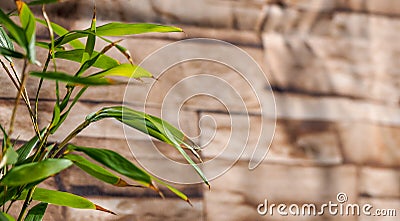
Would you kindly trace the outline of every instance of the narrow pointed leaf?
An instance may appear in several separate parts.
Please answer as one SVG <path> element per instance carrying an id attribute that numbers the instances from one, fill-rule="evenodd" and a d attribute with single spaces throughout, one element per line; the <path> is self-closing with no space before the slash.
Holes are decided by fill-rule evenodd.
<path id="1" fill-rule="evenodd" d="M 65 192 L 46 189 L 40 188 L 36 188 L 32 196 L 32 199 L 35 200 L 42 202 L 61 206 L 65 206 L 73 208 L 98 210 L 114 214 L 113 212 L 105 209 L 95 204 L 89 200 L 83 197 L 73 194 Z M 27 193 L 25 190 L 18 199 L 25 199 Z"/>
<path id="2" fill-rule="evenodd" d="M 89 157 L 107 167 L 125 176 L 130 178 L 147 187 L 152 187 L 151 178 L 148 173 L 139 168 L 131 162 L 126 159 L 119 154 L 113 151 L 105 149 L 93 148 L 82 147 L 73 145 L 69 145 L 69 149 L 85 153 Z"/>
<path id="3" fill-rule="evenodd" d="M 2 212 L 0 212 L 0 221 L 15 221 L 15 219 L 10 215 L 6 213 Z"/>
<path id="4" fill-rule="evenodd" d="M 1 185 L 12 186 L 17 186 L 26 184 L 34 182 L 39 180 L 44 179 L 57 173 L 67 168 L 72 165 L 72 161 L 65 159 L 48 159 L 43 161 L 24 164 L 13 168 L 8 172 L 0 182 Z"/>
<path id="5" fill-rule="evenodd" d="M 77 62 L 81 62 L 83 56 L 84 50 L 85 49 L 73 49 L 75 50 L 62 51 L 58 51 L 54 54 L 56 58 L 64 59 Z M 110 69 L 115 67 L 119 65 L 118 61 L 106 55 L 102 54 L 103 55 L 100 55 L 98 59 L 94 62 L 93 67 L 96 67 L 102 69 Z M 97 56 L 100 52 L 93 51 L 93 56 Z"/>
<path id="6" fill-rule="evenodd" d="M 122 64 L 104 71 L 96 73 L 90 76 L 91 77 L 96 77 L 115 76 L 120 76 L 130 78 L 148 78 L 152 77 L 152 74 L 139 66 L 126 63 L 127 64 Z"/>
<path id="7" fill-rule="evenodd" d="M 14 47 L 11 41 L 11 40 L 3 28 L 3 27 L 0 26 L 0 47 L 7 49 L 10 51 L 14 51 Z M 7 61 L 12 62 L 12 58 L 11 60 L 10 56 L 5 55 L 5 57 Z M 1 53 L 2 54 L 4 55 L 5 54 Z"/>
<path id="8" fill-rule="evenodd" d="M 81 75 L 87 70 L 95 64 L 101 56 L 102 56 L 115 45 L 115 42 L 111 42 L 111 43 L 103 48 L 101 52 L 94 56 L 90 59 L 86 61 L 81 65 L 80 69 L 76 72 L 75 76 L 79 76 Z"/>
<path id="9" fill-rule="evenodd" d="M 161 122 L 161 124 L 155 117 L 149 116 L 148 118 L 158 129 L 162 134 L 166 135 L 166 136 L 173 145 L 181 154 L 186 160 L 186 161 L 192 165 L 195 170 L 202 179 L 206 185 L 210 186 L 208 181 L 207 179 L 199 167 L 190 157 L 184 150 L 181 146 L 182 142 L 176 139 L 172 132 L 165 126 L 164 125 L 166 123 Z M 200 157 L 197 154 L 196 157 Z"/>
<path id="10" fill-rule="evenodd" d="M 50 127 L 51 128 L 55 127 L 59 122 L 60 120 L 60 107 L 57 101 L 56 103 L 53 110 L 53 114 L 52 121 Z"/>
<path id="11" fill-rule="evenodd" d="M 166 187 L 172 192 L 176 195 L 183 200 L 187 202 L 191 205 L 192 205 L 188 197 L 183 193 L 174 187 L 154 177 L 152 177 L 154 181 Z"/>
<path id="12" fill-rule="evenodd" d="M 53 127 L 50 131 L 51 134 L 54 134 L 56 131 L 62 124 L 65 121 L 69 114 L 71 110 L 76 103 L 82 95 L 86 90 L 89 87 L 83 87 L 74 98 L 71 104 L 67 110 L 61 116 L 59 121 L 57 125 Z"/>
<path id="13" fill-rule="evenodd" d="M 96 11 L 94 7 L 92 22 L 91 21 L 90 33 L 88 36 L 86 43 L 84 52 L 82 58 L 81 64 L 85 63 L 88 60 L 92 57 L 92 54 L 94 50 L 96 39 Z"/>
<path id="14" fill-rule="evenodd" d="M 87 173 L 92 176 L 104 182 L 117 186 L 121 187 L 130 186 L 127 182 L 123 180 L 119 177 L 110 172 L 102 167 L 93 163 L 81 156 L 73 154 L 68 154 L 63 157 L 70 160 L 74 163 L 74 164 Z"/>
<path id="15" fill-rule="evenodd" d="M 98 78 L 78 77 L 69 75 L 65 73 L 59 72 L 31 72 L 30 74 L 33 76 L 47 79 L 52 80 L 56 80 L 74 85 L 84 85 L 91 86 L 106 85 L 116 84 L 121 83 L 110 79 L 104 78 Z"/>
<path id="16" fill-rule="evenodd" d="M 176 27 L 170 26 L 161 25 L 157 24 L 141 23 L 132 24 L 122 23 L 112 22 L 114 23 L 110 23 L 97 27 L 96 31 L 98 35 L 103 36 L 119 36 L 130 35 L 146 33 L 153 32 L 182 32 L 182 29 Z"/>
<path id="17" fill-rule="evenodd" d="M 17 164 L 22 162 L 28 158 L 28 157 L 31 153 L 33 149 L 37 146 L 39 142 L 39 139 L 36 135 L 33 137 L 27 142 L 18 149 L 15 151 L 17 152 L 19 156 L 18 157 L 18 162 Z M 45 129 L 42 129 L 40 135 L 43 136 L 45 131 Z"/>
<path id="18" fill-rule="evenodd" d="M 9 58 L 11 57 L 18 58 L 22 58 L 26 57 L 22 54 L 16 51 L 11 50 L 7 48 L 1 47 L 0 45 L 0 54 L 1 54 L 7 58 L 7 60 L 12 62 L 13 61 Z"/>
<path id="19" fill-rule="evenodd" d="M 119 36 L 139 34 L 156 32 L 160 33 L 171 32 L 182 32 L 182 29 L 175 27 L 156 24 L 142 23 L 138 23 L 134 24 L 130 23 L 121 23 L 113 22 L 115 23 L 110 23 L 100 26 L 96 27 L 96 31 L 95 36 Z M 89 32 L 90 29 L 83 30 L 85 31 L 76 30 L 66 33 L 56 40 L 56 45 L 62 45 L 83 37 L 85 37 L 92 33 Z"/>
<path id="20" fill-rule="evenodd" d="M 104 108 L 97 112 L 87 116 L 86 120 L 90 122 L 94 122 L 106 118 L 114 118 L 127 125 L 142 132 L 150 135 L 175 147 L 184 157 L 191 165 L 203 180 L 205 184 L 209 185 L 208 180 L 202 172 L 198 165 L 193 161 L 183 149 L 182 146 L 183 146 L 189 149 L 199 158 L 199 155 L 194 151 L 200 148 L 187 138 L 184 134 L 167 122 L 157 117 L 150 115 L 146 114 L 142 112 L 130 109 L 126 107 L 117 106 L 115 107 L 108 107 Z"/>
<path id="21" fill-rule="evenodd" d="M 12 148 L 14 147 L 11 147 L 7 149 L 0 162 L 0 168 L 2 168 L 6 165 L 16 164 L 15 163 L 17 162 L 18 158 L 18 153 Z"/>
<path id="22" fill-rule="evenodd" d="M 44 42 L 38 42 L 38 40 L 35 44 L 36 46 L 46 49 L 50 49 L 51 47 L 52 46 L 48 44 L 50 43 Z M 65 48 L 61 46 L 57 47 L 54 48 L 54 49 L 56 52 L 61 51 L 65 51 Z"/>
<path id="23" fill-rule="evenodd" d="M 48 203 L 39 203 L 30 209 L 24 220 L 25 221 L 42 221 L 47 208 Z"/>
<path id="24" fill-rule="evenodd" d="M 18 44 L 22 47 L 24 48 L 28 48 L 28 41 L 27 41 L 25 33 L 23 29 L 17 25 L 0 9 L 0 25 L 1 23 L 3 27 L 8 30 L 11 36 L 15 41 Z"/>
<path id="25" fill-rule="evenodd" d="M 23 29 L 25 33 L 27 43 L 26 47 L 27 55 L 29 59 L 32 63 L 37 63 L 36 58 L 35 44 L 36 40 L 36 25 L 35 18 L 33 14 L 29 8 L 25 3 L 21 1 L 17 1 L 18 8 L 19 12 L 19 16 L 22 26 Z"/>
<path id="26" fill-rule="evenodd" d="M 68 33 L 69 31 L 61 26 L 55 23 L 51 22 L 51 25 L 54 32 L 55 33 L 60 36 L 62 36 Z M 85 48 L 85 45 L 81 42 L 79 40 L 75 39 L 68 42 L 73 48 L 77 49 L 81 49 Z M 47 27 L 47 24 L 45 20 L 39 19 L 37 18 L 36 20 L 38 23 Z"/>

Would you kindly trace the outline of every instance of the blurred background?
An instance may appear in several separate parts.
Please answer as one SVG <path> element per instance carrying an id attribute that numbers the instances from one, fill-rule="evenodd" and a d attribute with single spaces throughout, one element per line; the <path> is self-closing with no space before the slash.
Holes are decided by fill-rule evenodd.
<path id="1" fill-rule="evenodd" d="M 247 120 L 248 114 L 239 110 L 229 113 L 220 101 L 206 96 L 195 97 L 182 104 L 178 119 L 174 110 L 162 109 L 161 103 L 174 84 L 184 77 L 205 73 L 221 77 L 241 93 L 250 114 L 250 126 L 237 127 L 246 135 L 250 134 L 248 143 L 256 143 L 259 136 L 259 128 L 274 125 L 274 115 L 269 116 L 261 123 L 261 115 L 257 100 L 270 99 L 272 88 L 276 105 L 276 123 L 275 134 L 267 158 L 253 171 L 248 170 L 248 157 L 245 153 L 232 168 L 221 176 L 211 181 L 211 190 L 202 184 L 178 185 L 190 198 L 194 207 L 166 192 L 165 200 L 148 190 L 121 188 L 104 185 L 73 168 L 47 181 L 48 186 L 82 195 L 115 212 L 118 216 L 95 212 L 55 207 L 46 216 L 46 220 L 177 220 L 232 221 L 267 220 L 397 220 L 400 215 L 400 89 L 400 43 L 400 0 L 140 0 L 96 0 L 98 24 L 111 21 L 160 23 L 181 27 L 186 33 L 148 34 L 129 37 L 121 43 L 130 50 L 135 62 L 139 63 L 154 51 L 177 40 L 199 37 L 220 39 L 233 44 L 247 52 L 264 71 L 270 86 L 260 78 L 260 84 L 253 85 L 259 92 L 256 97 L 249 89 L 248 83 L 231 69 L 205 61 L 195 61 L 181 64 L 167 70 L 156 83 L 146 103 L 146 111 L 156 115 L 166 114 L 165 118 L 183 130 L 201 144 L 207 144 L 202 153 L 205 160 L 215 158 L 231 142 L 240 142 L 241 137 L 231 136 L 230 117 Z M 376 208 L 397 209 L 397 217 L 335 216 L 300 217 L 260 216 L 255 208 L 266 199 L 271 203 L 314 203 L 318 205 L 331 201 L 335 202 L 338 192 L 347 193 L 349 203 L 370 203 Z M 124 98 L 125 88 L 118 86 L 91 88 L 71 114 L 66 128 L 54 137 L 54 141 L 65 136 L 90 113 L 103 106 L 120 104 Z M 74 140 L 74 144 L 110 148 L 134 160 L 121 126 L 113 121 L 104 121 L 90 127 Z M 67 0 L 45 7 L 51 20 L 71 30 L 89 27 L 93 8 L 92 1 Z M 5 75 L 0 75 L 0 122 L 7 122 L 16 92 Z M 50 95 L 54 85 L 47 83 L 41 95 L 41 124 L 46 125 L 52 117 L 51 109 L 55 98 Z M 30 119 L 18 118 L 15 135 L 22 141 L 28 139 L 34 134 L 27 125 Z M 143 108 L 143 88 L 149 83 L 137 81 L 135 93 L 129 104 L 138 109 Z M 179 94 L 192 95 L 198 86 L 213 85 L 213 81 L 199 80 L 197 84 L 180 88 Z M 148 148 L 153 144 L 144 136 L 128 137 L 140 148 Z M 238 156 L 227 153 L 217 159 L 222 169 Z M 178 158 L 178 154 L 166 146 L 155 142 L 158 148 L 171 159 Z M 0 5 L 3 10 L 14 9 L 13 0 L 1 0 Z M 57 67 L 65 72 L 78 68 L 66 62 Z M 33 94 L 37 86 L 36 79 L 31 79 L 27 89 Z M 157 165 L 159 156 L 137 156 L 145 158 Z M 269 139 L 261 136 L 261 145 L 269 146 Z M 222 102 L 230 102 L 221 88 Z M 43 38 L 47 38 L 47 30 L 38 30 Z M 204 168 L 207 174 L 218 168 Z M 38 56 L 43 60 L 47 53 L 43 51 Z M 249 76 L 254 74 L 251 70 L 242 74 Z M 122 60 L 123 56 L 110 52 Z M 167 169 L 164 173 L 178 173 Z M 193 176 L 182 172 L 181 176 Z M 41 14 L 39 6 L 35 13 Z"/>

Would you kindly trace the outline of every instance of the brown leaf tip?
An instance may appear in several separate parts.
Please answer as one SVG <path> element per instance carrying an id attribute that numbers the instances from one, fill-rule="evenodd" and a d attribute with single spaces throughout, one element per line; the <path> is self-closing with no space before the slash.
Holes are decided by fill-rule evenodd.
<path id="1" fill-rule="evenodd" d="M 110 210 L 104 208 L 96 204 L 95 203 L 96 210 L 97 210 L 109 213 L 114 215 L 118 215 Z"/>

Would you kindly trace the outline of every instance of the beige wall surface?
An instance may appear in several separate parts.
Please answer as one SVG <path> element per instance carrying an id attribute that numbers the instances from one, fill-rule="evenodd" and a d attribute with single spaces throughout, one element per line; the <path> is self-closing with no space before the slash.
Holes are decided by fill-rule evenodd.
<path id="1" fill-rule="evenodd" d="M 147 97 L 145 93 L 152 81 L 138 82 L 130 86 L 129 104 L 142 110 L 146 100 L 146 111 L 164 117 L 201 144 L 207 144 L 201 154 L 206 162 L 213 161 L 214 165 L 202 167 L 207 175 L 230 168 L 226 173 L 211 181 L 211 190 L 200 184 L 177 186 L 191 198 L 193 208 L 167 192 L 165 200 L 148 190 L 125 188 L 121 189 L 103 184 L 73 168 L 45 182 L 48 186 L 82 195 L 115 212 L 118 216 L 89 211 L 52 207 L 44 220 L 148 220 L 237 221 L 260 220 L 398 220 L 400 216 L 400 43 L 400 0 L 96 0 L 98 24 L 112 21 L 161 23 L 181 27 L 186 33 L 148 34 L 127 37 L 121 44 L 130 50 L 135 63 L 139 63 L 158 49 L 176 41 L 199 37 L 223 40 L 237 46 L 254 59 L 266 75 L 258 77 L 251 67 L 242 74 L 249 78 L 259 77 L 259 81 L 249 83 L 228 67 L 208 61 L 189 61 L 178 64 L 165 71 Z M 397 217 L 323 215 L 319 216 L 281 216 L 277 214 L 260 216 L 256 207 L 266 199 L 271 203 L 299 204 L 312 203 L 319 205 L 332 201 L 337 203 L 337 195 L 345 192 L 349 203 L 370 204 L 375 208 L 397 210 Z M 53 137 L 54 141 L 63 137 L 83 120 L 85 116 L 101 107 L 120 104 L 124 99 L 125 87 L 113 86 L 91 88 L 78 103 L 64 129 Z M 104 121 L 89 128 L 73 141 L 77 144 L 110 148 L 134 160 L 121 126 L 112 121 Z M 50 18 L 71 30 L 89 27 L 93 1 L 65 0 L 58 4 L 46 6 Z M 7 122 L 16 92 L 4 74 L 0 74 L 0 122 Z M 269 137 L 260 136 L 261 126 L 271 135 L 276 122 L 275 133 L 266 159 L 254 170 L 248 170 L 248 161 L 257 142 L 265 149 L 269 146 Z M 136 160 L 159 166 L 161 175 L 173 177 L 177 173 L 190 180 L 195 171 L 181 171 L 165 168 L 159 155 L 138 152 Z M 221 79 L 237 91 L 249 113 L 239 106 L 224 88 L 220 88 L 213 80 L 200 77 L 193 83 L 174 88 L 182 79 L 203 74 Z M 41 124 L 47 124 L 51 117 L 53 83 L 45 83 L 41 99 Z M 16 124 L 19 140 L 26 140 L 34 134 L 26 125 L 29 119 L 19 118 Z M 152 143 L 144 136 L 138 133 L 129 136 L 129 143 L 138 148 L 152 148 Z M 198 96 L 178 105 L 183 98 L 196 94 L 199 87 L 216 94 L 217 99 L 207 96 Z M 173 160 L 180 155 L 164 144 L 156 143 L 162 152 Z M 181 56 L 184 52 L 176 51 L 153 65 L 164 65 L 170 57 Z M 77 67 L 66 62 L 57 67 L 64 71 L 74 71 Z M 37 86 L 36 79 L 30 79 L 27 90 L 33 94 Z M 2 0 L 0 6 L 5 10 L 13 8 L 13 2 Z M 196 45 L 208 52 L 215 50 L 213 44 Z M 165 99 L 172 88 L 176 89 L 173 98 Z M 39 35 L 46 38 L 46 29 L 39 29 Z M 46 51 L 38 51 L 40 60 L 46 55 Z M 261 112 L 260 103 L 267 107 L 267 113 Z M 124 60 L 115 50 L 109 53 Z M 276 104 L 267 102 L 272 98 L 271 88 Z M 229 112 L 223 103 L 232 104 Z M 237 122 L 233 133 L 232 118 Z M 249 146 L 240 157 L 239 151 Z M 276 119 L 272 112 L 276 105 Z M 239 158 L 233 167 L 229 165 Z"/>

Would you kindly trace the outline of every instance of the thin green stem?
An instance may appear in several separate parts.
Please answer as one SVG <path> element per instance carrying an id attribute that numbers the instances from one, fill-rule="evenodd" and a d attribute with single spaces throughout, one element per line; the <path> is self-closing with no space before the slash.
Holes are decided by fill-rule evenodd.
<path id="1" fill-rule="evenodd" d="M 8 135 L 9 133 L 10 137 L 13 131 L 13 128 L 17 111 L 20 99 L 26 83 L 27 77 L 25 73 L 26 70 L 28 65 L 27 58 L 26 60 L 25 58 L 23 67 L 22 76 L 21 85 L 18 91 L 17 96 L 15 99 L 14 107 L 12 113 L 10 121 L 10 125 Z"/>
<path id="2" fill-rule="evenodd" d="M 86 120 L 84 122 L 79 125 L 57 146 L 57 148 L 52 156 L 52 157 L 56 157 L 59 152 L 68 144 L 68 142 L 76 136 L 84 129 L 88 126 L 89 126 L 90 122 Z"/>
<path id="3" fill-rule="evenodd" d="M 44 79 L 42 77 L 39 82 L 38 88 L 36 93 L 35 102 L 35 118 L 37 121 L 38 117 L 38 110 L 39 96 L 40 92 L 43 82 Z M 49 51 L 45 64 L 42 71 L 45 72 L 47 70 L 51 57 L 51 52 Z"/>
<path id="4" fill-rule="evenodd" d="M 24 202 L 23 206 L 19 215 L 17 221 L 22 221 L 22 220 L 25 215 L 27 209 L 32 199 L 33 194 L 36 188 L 36 186 L 35 186 L 30 189 L 29 190 Z"/>

